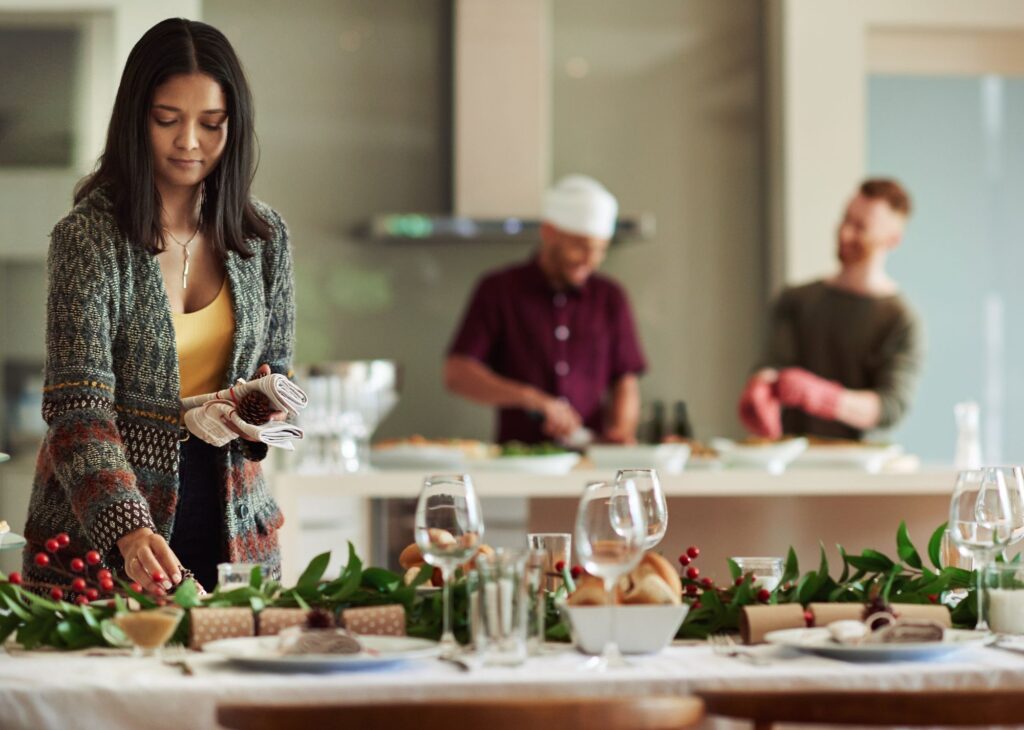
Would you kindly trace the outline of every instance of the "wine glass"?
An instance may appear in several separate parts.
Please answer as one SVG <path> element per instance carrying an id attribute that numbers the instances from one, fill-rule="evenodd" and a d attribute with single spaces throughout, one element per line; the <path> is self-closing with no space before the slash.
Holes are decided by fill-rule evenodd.
<path id="1" fill-rule="evenodd" d="M 646 536 L 644 544 L 644 550 L 649 550 L 655 547 L 663 538 L 667 530 L 668 518 L 667 502 L 656 469 L 626 469 L 617 471 L 616 484 L 627 481 L 632 481 L 638 492 L 646 520 Z"/>
<path id="2" fill-rule="evenodd" d="M 1016 544 L 1024 540 L 1024 466 L 1001 466 L 999 467 L 988 467 L 988 469 L 1001 473 L 1007 489 L 1011 508 L 1011 535 L 1008 545 Z"/>
<path id="3" fill-rule="evenodd" d="M 642 558 L 647 532 L 644 511 L 636 486 L 630 479 L 620 483 L 594 482 L 587 485 L 581 498 L 576 516 L 575 539 L 583 566 L 588 573 L 601 578 L 608 597 L 609 623 L 609 635 L 600 657 L 593 659 L 587 666 L 592 669 L 603 670 L 629 665 L 621 656 L 615 638 L 615 611 L 614 588 L 619 578 L 634 568 Z"/>
<path id="4" fill-rule="evenodd" d="M 456 569 L 475 555 L 482 543 L 484 528 L 480 504 L 469 475 L 431 475 L 425 479 L 418 499 L 414 525 L 415 538 L 425 561 L 441 570 L 443 581 L 443 630 L 440 643 L 443 656 L 453 656 L 459 648 L 451 628 L 451 585 Z"/>
<path id="5" fill-rule="evenodd" d="M 1003 473 L 998 468 L 961 471 L 950 503 L 949 533 L 951 539 L 961 552 L 971 554 L 978 579 L 976 598 L 977 602 L 977 619 L 976 630 L 989 630 L 983 607 L 983 576 L 985 566 L 1011 542 L 1014 523 L 1013 508 Z"/>

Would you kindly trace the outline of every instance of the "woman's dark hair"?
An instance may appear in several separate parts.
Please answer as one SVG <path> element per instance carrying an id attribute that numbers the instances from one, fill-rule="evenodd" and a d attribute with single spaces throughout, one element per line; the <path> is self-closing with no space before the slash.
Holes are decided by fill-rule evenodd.
<path id="1" fill-rule="evenodd" d="M 153 173 L 153 159 L 148 122 L 155 89 L 176 74 L 204 73 L 218 82 L 226 98 L 228 125 L 226 145 L 218 164 L 206 179 L 201 211 L 203 229 L 221 259 L 232 249 L 247 258 L 253 254 L 244 239 L 248 236 L 270 239 L 270 226 L 257 213 L 250 199 L 250 189 L 255 170 L 255 143 L 252 96 L 240 63 L 226 36 L 208 24 L 180 18 L 166 19 L 148 30 L 131 50 L 120 82 L 108 130 L 105 149 L 97 170 L 81 181 L 75 192 L 76 204 L 97 188 L 106 188 L 112 199 L 116 221 L 128 240 L 142 244 L 153 255 L 165 249 L 160 216 L 161 204 Z"/>

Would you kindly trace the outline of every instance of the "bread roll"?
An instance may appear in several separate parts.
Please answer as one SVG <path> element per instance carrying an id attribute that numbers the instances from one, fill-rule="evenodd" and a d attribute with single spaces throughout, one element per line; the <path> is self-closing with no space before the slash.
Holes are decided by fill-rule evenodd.
<path id="1" fill-rule="evenodd" d="M 681 604 L 682 582 L 674 567 L 667 559 L 650 551 L 642 559 L 636 568 L 627 575 L 622 577 L 616 585 L 615 602 L 619 604 L 634 604 L 677 605 Z M 605 605 L 608 600 L 601 580 L 591 576 L 584 576 L 577 583 L 577 589 L 569 598 L 570 605 Z"/>
<path id="2" fill-rule="evenodd" d="M 414 580 L 420 569 L 426 562 L 419 547 L 415 542 L 403 549 L 399 557 L 399 564 L 406 571 L 403 578 L 406 585 Z M 445 535 L 450 542 L 445 546 L 455 545 L 455 538 L 446 530 L 436 530 L 438 537 L 434 536 L 435 529 L 431 529 L 431 537 L 437 540 L 439 544 L 445 545 Z M 430 583 L 438 587 L 443 586 L 443 577 L 439 568 L 434 568 Z M 482 544 L 476 554 L 494 555 L 494 549 L 486 544 Z M 474 569 L 476 556 L 474 558 L 460 566 L 464 572 Z"/>
<path id="3" fill-rule="evenodd" d="M 421 565 L 425 563 L 422 553 L 419 547 L 415 542 L 403 549 L 399 557 L 399 563 L 402 568 L 406 570 Z"/>
<path id="4" fill-rule="evenodd" d="M 603 580 L 593 576 L 587 575 L 583 575 L 576 583 L 576 590 L 567 598 L 569 605 L 578 606 L 607 605 L 608 601 L 608 597 L 604 587 Z"/>
<path id="5" fill-rule="evenodd" d="M 644 572 L 650 570 L 655 572 L 679 598 L 682 594 L 683 588 L 681 579 L 675 567 L 670 561 L 659 554 L 652 552 L 647 552 L 640 564 L 634 572 Z"/>

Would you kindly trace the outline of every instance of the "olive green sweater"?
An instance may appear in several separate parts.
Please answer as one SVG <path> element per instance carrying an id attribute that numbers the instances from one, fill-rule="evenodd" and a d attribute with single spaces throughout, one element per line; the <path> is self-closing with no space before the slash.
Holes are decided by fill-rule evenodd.
<path id="1" fill-rule="evenodd" d="M 774 304 L 764 367 L 799 367 L 851 389 L 875 391 L 881 399 L 880 429 L 890 428 L 902 419 L 909 408 L 923 358 L 921 327 L 917 317 L 902 296 L 868 297 L 837 288 L 821 280 L 785 290 Z M 786 409 L 782 415 L 785 433 L 856 439 L 863 438 L 864 432 L 838 422 L 819 419 L 795 409 Z"/>

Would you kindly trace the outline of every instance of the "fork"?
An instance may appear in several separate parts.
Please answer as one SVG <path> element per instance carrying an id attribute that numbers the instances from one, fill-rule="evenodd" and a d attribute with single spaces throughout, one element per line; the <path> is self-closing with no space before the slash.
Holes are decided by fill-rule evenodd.
<path id="1" fill-rule="evenodd" d="M 754 653 L 750 650 L 737 644 L 733 636 L 728 634 L 712 634 L 708 636 L 708 642 L 712 648 L 714 654 L 738 659 L 749 663 L 753 665 L 762 666 L 769 664 L 769 660 Z"/>

